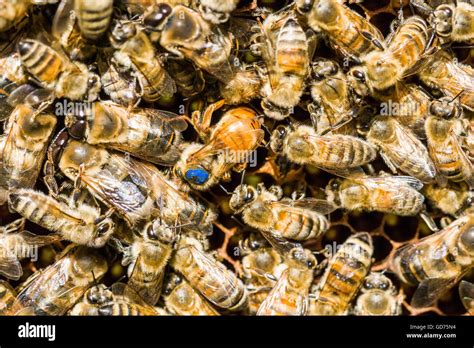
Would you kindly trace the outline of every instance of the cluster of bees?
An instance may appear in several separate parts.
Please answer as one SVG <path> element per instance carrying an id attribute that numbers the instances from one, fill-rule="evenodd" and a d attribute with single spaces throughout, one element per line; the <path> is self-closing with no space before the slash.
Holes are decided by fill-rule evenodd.
<path id="1" fill-rule="evenodd" d="M 401 315 L 403 308 L 429 308 L 450 290 L 456 288 L 467 313 L 474 314 L 474 284 L 468 281 L 474 262 L 474 69 L 455 50 L 474 43 L 474 5 L 468 2 L 412 0 L 398 3 L 392 23 L 381 32 L 364 10 L 364 2 L 354 3 L 341 0 L 296 0 L 285 3 L 227 0 L 0 0 L 0 119 L 5 125 L 0 140 L 0 202 L 3 206 L 0 233 L 0 315 Z M 352 232 L 332 248 L 326 242 L 338 214 L 358 216 L 383 213 L 387 219 L 414 217 L 425 227 L 425 235 L 398 245 L 382 263 L 374 260 L 379 248 L 370 230 Z M 37 250 L 54 250 L 55 259 L 40 268 L 31 257 Z M 117 262 L 126 269 L 124 277 L 112 277 L 110 270 Z"/>

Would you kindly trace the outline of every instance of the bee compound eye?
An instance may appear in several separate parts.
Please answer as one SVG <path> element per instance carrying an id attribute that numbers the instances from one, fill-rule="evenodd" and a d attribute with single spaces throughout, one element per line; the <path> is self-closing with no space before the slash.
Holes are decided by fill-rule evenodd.
<path id="1" fill-rule="evenodd" d="M 464 232 L 463 233 L 461 237 L 462 244 L 471 252 L 474 252 L 474 226 L 472 226 L 469 228 Z"/>
<path id="2" fill-rule="evenodd" d="M 205 170 L 201 168 L 197 168 L 199 169 L 190 169 L 186 171 L 185 175 L 185 179 L 191 183 L 195 184 L 196 185 L 202 185 L 206 183 L 208 181 L 209 177 L 209 173 Z"/>
<path id="3" fill-rule="evenodd" d="M 149 14 L 144 18 L 144 22 L 145 26 L 151 29 L 158 29 L 170 14 L 172 11 L 172 7 L 165 3 L 161 3 L 157 5 L 155 10 Z"/>

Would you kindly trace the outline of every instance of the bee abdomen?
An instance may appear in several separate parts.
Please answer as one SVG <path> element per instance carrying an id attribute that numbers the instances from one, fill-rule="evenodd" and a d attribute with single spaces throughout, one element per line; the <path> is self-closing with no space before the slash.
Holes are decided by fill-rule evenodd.
<path id="1" fill-rule="evenodd" d="M 77 8 L 78 23 L 82 33 L 85 38 L 94 40 L 103 35 L 107 29 L 110 23 L 113 7 L 113 0 L 93 1 L 94 2 L 77 0 L 78 5 Z"/>
<path id="2" fill-rule="evenodd" d="M 306 74 L 306 68 L 308 65 L 308 50 L 305 33 L 295 20 L 289 18 L 286 22 L 280 32 L 277 41 L 277 63 L 280 69 L 283 73 Z"/>
<path id="3" fill-rule="evenodd" d="M 59 55 L 53 49 L 38 41 L 29 39 L 24 39 L 18 45 L 18 50 L 23 64 L 31 75 L 35 77 L 40 81 L 48 83 L 56 81 L 63 70 L 63 62 Z"/>

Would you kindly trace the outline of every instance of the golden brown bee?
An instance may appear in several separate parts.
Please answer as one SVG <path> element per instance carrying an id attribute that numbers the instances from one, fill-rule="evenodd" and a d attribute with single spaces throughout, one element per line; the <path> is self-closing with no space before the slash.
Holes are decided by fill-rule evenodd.
<path id="1" fill-rule="evenodd" d="M 54 179 L 54 165 L 57 164 L 66 177 L 87 188 L 91 194 L 100 200 L 107 206 L 113 208 L 130 226 L 139 227 L 144 223 L 159 217 L 168 225 L 191 225 L 201 231 L 209 232 L 216 215 L 211 210 L 189 196 L 183 193 L 156 168 L 152 165 L 126 156 L 120 153 L 110 152 L 103 148 L 74 140 L 68 141 L 64 139 L 65 133 L 60 133 L 49 151 L 45 180 L 53 193 L 58 189 Z"/>
<path id="2" fill-rule="evenodd" d="M 219 24 L 227 21 L 230 17 L 230 13 L 235 10 L 240 0 L 200 0 L 199 3 L 198 8 L 200 12 L 204 19 L 211 22 L 215 24 Z"/>
<path id="3" fill-rule="evenodd" d="M 3 280 L 0 280 L 0 316 L 8 316 L 13 315 L 21 309 L 21 306 L 16 301 L 17 293 L 9 283 Z"/>
<path id="4" fill-rule="evenodd" d="M 228 269 L 220 262 L 216 260 L 210 255 L 203 252 L 201 243 L 195 239 L 187 238 L 181 240 L 178 248 L 172 258 L 171 262 L 171 266 L 185 278 L 189 283 L 193 287 L 201 293 L 205 298 L 218 307 L 234 311 L 245 309 L 248 304 L 248 295 L 243 283 L 235 274 Z"/>
<path id="5" fill-rule="evenodd" d="M 366 137 L 368 141 L 379 148 L 379 153 L 384 161 L 394 174 L 397 173 L 397 169 L 406 174 L 414 177 L 425 183 L 432 182 L 435 178 L 436 174 L 436 170 L 425 146 L 415 135 L 410 129 L 402 125 L 395 119 L 389 116 L 377 116 L 372 120 L 369 132 Z"/>
<path id="6" fill-rule="evenodd" d="M 425 65 L 418 74 L 420 78 L 428 87 L 440 90 L 447 96 L 451 98 L 459 97 L 460 104 L 468 109 L 474 112 L 474 69 L 470 66 L 459 63 L 448 53 L 444 51 L 439 51 L 427 60 L 430 63 Z"/>
<path id="7" fill-rule="evenodd" d="M 257 315 L 306 315 L 308 308 L 308 303 L 309 291 L 313 278 L 314 269 L 317 267 L 317 261 L 314 255 L 309 250 L 301 248 L 293 248 L 287 256 L 285 262 L 287 266 L 276 283 L 273 288 L 258 309 Z"/>
<path id="8" fill-rule="evenodd" d="M 392 86 L 401 80 L 417 63 L 428 48 L 430 36 L 426 22 L 420 17 L 416 16 L 412 16 L 405 20 L 402 24 L 387 40 L 387 48 L 384 50 L 374 50 L 362 57 L 362 66 L 356 66 L 349 71 L 348 75 L 353 87 L 359 95 L 364 96 L 378 90 L 383 90 Z"/>
<path id="9" fill-rule="evenodd" d="M 9 198 L 9 207 L 34 223 L 56 233 L 64 239 L 71 241 L 77 244 L 98 248 L 104 246 L 114 232 L 115 224 L 109 216 L 111 212 L 102 216 L 99 210 L 82 202 L 73 202 L 70 206 L 63 201 L 59 201 L 41 192 L 29 189 L 19 189 L 11 191 Z"/>
<path id="10" fill-rule="evenodd" d="M 20 262 L 21 259 L 28 258 L 34 259 L 38 257 L 37 253 L 39 247 L 52 243 L 59 239 L 55 236 L 36 235 L 24 230 L 24 219 L 20 219 L 0 228 L 0 274 L 10 279 L 17 280 L 22 276 L 23 272 Z"/>
<path id="11" fill-rule="evenodd" d="M 270 292 L 275 283 L 266 276 L 267 274 L 277 276 L 281 268 L 286 267 L 283 262 L 283 258 L 280 253 L 276 249 L 269 246 L 261 235 L 257 233 L 253 233 L 239 245 L 243 255 L 242 262 L 243 278 L 249 292 L 249 314 L 254 315 L 257 313 L 258 309 Z"/>
<path id="12" fill-rule="evenodd" d="M 164 68 L 162 58 L 157 56 L 152 43 L 142 28 L 132 21 L 117 20 L 110 35 L 111 44 L 118 50 L 113 53 L 112 63 L 119 72 L 127 72 L 135 78 L 140 87 L 142 97 L 145 101 L 154 102 L 162 97 L 169 98 L 176 92 L 176 85 Z"/>
<path id="13" fill-rule="evenodd" d="M 76 18 L 82 36 L 88 40 L 96 40 L 105 34 L 110 24 L 113 10 L 113 0 L 104 0 L 99 2 L 92 0 L 63 0 L 56 11 L 53 26 L 53 31 L 64 32 L 71 30 L 75 23 Z"/>
<path id="14" fill-rule="evenodd" d="M 27 82 L 27 77 L 23 68 L 18 53 L 14 53 L 0 59 L 0 121 L 2 121 L 10 115 L 13 110 L 14 106 L 11 101 L 14 96 L 15 92 L 19 87 Z"/>
<path id="15" fill-rule="evenodd" d="M 295 18 L 284 12 L 280 14 L 272 14 L 266 18 L 259 33 L 254 36 L 254 40 L 259 42 L 252 45 L 252 51 L 262 57 L 266 65 L 266 71 L 260 71 L 260 76 L 263 82 L 261 90 L 262 100 L 261 104 L 266 116 L 279 120 L 283 119 L 293 113 L 293 109 L 299 102 L 304 90 L 306 77 L 308 72 L 309 66 L 316 44 L 312 35 L 308 37 Z"/>
<path id="16" fill-rule="evenodd" d="M 472 42 L 474 39 L 474 7 L 471 3 L 465 2 L 459 2 L 455 4 L 443 4 L 438 6 L 429 17 L 429 22 L 443 43 L 454 41 L 461 41 Z"/>
<path id="17" fill-rule="evenodd" d="M 25 308 L 23 311 L 31 312 L 37 315 L 64 315 L 82 296 L 85 292 L 93 283 L 95 278 L 100 279 L 106 272 L 108 267 L 105 259 L 94 249 L 90 249 L 86 247 L 71 245 L 65 249 L 64 253 L 55 263 L 40 271 L 36 272 L 27 279 L 17 297 L 17 302 Z"/>
<path id="18" fill-rule="evenodd" d="M 83 139 L 87 142 L 94 145 L 101 145 L 109 149 L 121 151 L 156 164 L 171 165 L 177 161 L 180 155 L 179 145 L 181 141 L 181 132 L 187 128 L 187 124 L 184 118 L 168 111 L 142 108 L 130 110 L 110 102 L 96 102 L 88 109 L 83 110 L 82 114 L 77 113 L 66 115 L 65 123 L 69 133 L 74 139 Z"/>
<path id="19" fill-rule="evenodd" d="M 325 272 L 318 284 L 318 289 L 315 295 L 315 300 L 310 308 L 309 315 L 343 315 L 347 313 L 349 305 L 356 295 L 370 269 L 373 250 L 373 245 L 371 236 L 366 232 L 360 232 L 349 237 L 335 254 L 329 262 Z"/>
<path id="20" fill-rule="evenodd" d="M 335 174 L 343 173 L 350 169 L 355 168 L 368 163 L 375 159 L 377 154 L 376 148 L 367 142 L 359 138 L 354 136 L 338 134 L 318 135 L 313 127 L 302 125 L 292 126 L 278 126 L 272 134 L 270 142 L 271 149 L 276 153 L 283 153 L 291 161 L 300 164 L 309 164 Z"/>
<path id="21" fill-rule="evenodd" d="M 220 314 L 190 285 L 186 280 L 175 274 L 173 274 L 165 290 L 165 297 L 164 295 L 166 309 L 175 315 L 188 316 L 219 316 Z"/>
<path id="22" fill-rule="evenodd" d="M 474 192 L 470 190 L 467 184 L 463 183 L 449 183 L 449 185 L 443 187 L 433 184 L 424 186 L 422 192 L 429 203 L 433 206 L 439 209 L 444 213 L 457 217 L 465 209 L 472 205 L 474 201 Z"/>
<path id="23" fill-rule="evenodd" d="M 439 174 L 444 181 L 449 180 L 455 182 L 465 181 L 472 188 L 474 188 L 474 169 L 473 165 L 462 148 L 460 140 L 455 131 L 455 121 L 435 116 L 430 116 L 426 119 L 425 128 L 429 153 L 435 164 Z"/>
<path id="24" fill-rule="evenodd" d="M 32 188 L 37 180 L 46 151 L 56 125 L 57 120 L 54 115 L 46 113 L 41 113 L 30 106 L 26 104 L 20 104 L 14 110 L 7 121 L 5 128 L 5 134 L 0 137 L 0 188 L 5 190 L 16 188 Z M 6 197 L 0 197 L 0 201 L 6 200 Z"/>
<path id="25" fill-rule="evenodd" d="M 395 316 L 401 314 L 401 305 L 403 301 L 403 296 L 398 295 L 398 292 L 390 279 L 381 273 L 373 272 L 367 276 L 363 282 L 353 310 L 353 314 L 361 316 L 376 316 L 387 315 Z"/>
<path id="26" fill-rule="evenodd" d="M 413 216 L 418 214 L 423 208 L 424 196 L 418 191 L 424 186 L 419 180 L 408 176 L 389 176 L 383 175 L 378 177 L 356 177 L 341 179 L 335 179 L 330 182 L 326 188 L 327 198 L 329 201 L 341 207 L 353 211 L 375 211 L 404 216 Z"/>
<path id="27" fill-rule="evenodd" d="M 223 178 L 228 181 L 230 175 L 229 171 L 237 166 L 241 168 L 251 161 L 256 154 L 254 150 L 260 145 L 264 137 L 264 132 L 261 128 L 261 122 L 257 117 L 256 112 L 246 107 L 237 107 L 226 111 L 215 126 L 210 127 L 212 113 L 224 105 L 223 100 L 209 106 L 202 115 L 198 112 L 193 113 L 193 124 L 205 142 L 206 145 L 192 144 L 184 150 L 180 159 L 175 167 L 177 174 L 195 190 L 206 190 L 215 185 Z"/>
<path id="28" fill-rule="evenodd" d="M 474 284 L 464 280 L 460 282 L 459 289 L 459 294 L 464 306 L 470 315 L 473 316 L 474 314 Z"/>
<path id="29" fill-rule="evenodd" d="M 157 310 L 144 302 L 136 292 L 122 283 L 114 283 L 110 289 L 102 284 L 95 285 L 90 288 L 84 293 L 83 300 L 79 302 L 70 310 L 68 314 L 74 316 L 79 316 L 83 315 L 92 316 L 154 316 L 159 315 Z"/>
<path id="30" fill-rule="evenodd" d="M 474 215 L 471 213 L 459 218 L 442 230 L 417 241 L 402 246 L 397 249 L 390 265 L 390 269 L 394 271 L 403 282 L 418 286 L 412 298 L 412 307 L 428 307 L 434 302 L 447 290 L 458 282 L 464 273 L 474 265 Z"/>
<path id="31" fill-rule="evenodd" d="M 353 105 L 353 99 L 346 76 L 336 62 L 328 59 L 319 58 L 311 63 L 311 94 L 313 103 L 307 106 L 312 118 L 315 122 L 315 125 L 318 133 L 323 134 L 329 131 L 345 134 L 354 135 L 353 127 L 344 127 L 343 125 L 348 123 L 357 114 L 357 110 Z"/>
<path id="32" fill-rule="evenodd" d="M 188 98 L 193 96 L 202 92 L 205 86 L 205 82 L 202 70 L 194 66 L 194 64 L 188 61 L 182 61 L 175 59 L 169 59 L 167 63 L 167 68 L 170 75 L 172 77 L 176 84 L 178 92 L 184 97 Z"/>
<path id="33" fill-rule="evenodd" d="M 48 90 L 58 98 L 63 97 L 73 100 L 83 100 L 92 101 L 96 99 L 100 90 L 100 79 L 96 74 L 89 71 L 86 65 L 78 62 L 73 62 L 66 56 L 51 47 L 40 41 L 32 39 L 24 39 L 19 42 L 18 46 L 18 50 L 23 66 L 27 71 L 40 85 Z"/>
<path id="34" fill-rule="evenodd" d="M 128 285 L 132 288 L 149 304 L 154 305 L 158 302 L 161 292 L 166 267 L 173 251 L 173 243 L 175 242 L 177 235 L 175 228 L 173 228 L 161 225 L 158 220 L 146 224 L 142 234 L 137 236 L 131 246 L 124 248 L 124 256 L 122 260 L 123 265 L 128 265 Z"/>
<path id="35" fill-rule="evenodd" d="M 228 104 L 238 104 L 247 102 L 259 94 L 260 81 L 255 71 L 244 66 L 231 52 L 233 47 L 231 39 L 223 34 L 220 29 L 211 25 L 197 12 L 187 7 L 179 5 L 173 7 L 165 3 L 160 3 L 145 14 L 144 21 L 146 28 L 159 34 L 159 42 L 161 46 L 178 57 L 190 60 L 199 68 L 214 76 L 220 83 L 220 92 Z"/>
<path id="36" fill-rule="evenodd" d="M 382 50 L 383 37 L 379 30 L 366 19 L 350 9 L 340 2 L 336 0 L 295 0 L 296 7 L 299 12 L 306 17 L 307 22 L 312 29 L 317 32 L 322 32 L 328 39 L 331 45 L 345 55 L 355 59 L 369 53 L 375 49 Z"/>
<path id="37" fill-rule="evenodd" d="M 335 206 L 324 200 L 309 198 L 303 198 L 296 200 L 286 198 L 282 198 L 282 189 L 276 185 L 267 190 L 262 183 L 255 188 L 244 184 L 238 186 L 235 190 L 229 202 L 230 208 L 236 213 L 241 213 L 243 221 L 250 226 L 257 229 L 263 233 L 300 241 L 311 239 L 316 239 L 322 236 L 329 227 L 329 222 L 323 214 L 328 214 L 334 210 Z"/>

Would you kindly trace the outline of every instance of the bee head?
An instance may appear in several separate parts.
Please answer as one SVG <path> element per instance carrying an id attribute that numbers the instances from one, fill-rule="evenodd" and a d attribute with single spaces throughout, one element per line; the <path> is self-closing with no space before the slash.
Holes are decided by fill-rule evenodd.
<path id="1" fill-rule="evenodd" d="M 301 248 L 302 247 L 297 247 L 292 249 L 291 249 L 289 253 L 289 259 L 309 269 L 315 269 L 317 265 L 317 261 L 314 255 L 312 254 L 310 250 Z"/>
<path id="2" fill-rule="evenodd" d="M 367 84 L 367 75 L 365 69 L 361 67 L 357 66 L 351 69 L 347 74 L 347 78 L 349 82 L 349 84 L 356 94 L 362 97 L 369 95 L 369 88 Z"/>
<path id="3" fill-rule="evenodd" d="M 338 65 L 334 62 L 330 60 L 319 60 L 312 63 L 311 75 L 314 80 L 319 81 L 320 81 L 327 77 L 336 75 L 339 70 L 339 69 Z"/>
<path id="4" fill-rule="evenodd" d="M 471 225 L 463 232 L 460 239 L 462 244 L 467 251 L 472 255 L 474 254 L 474 226 L 472 225 Z"/>
<path id="5" fill-rule="evenodd" d="M 302 14 L 306 14 L 312 10 L 315 0 L 295 0 L 297 11 L 301 13 Z"/>
<path id="6" fill-rule="evenodd" d="M 388 290 L 392 287 L 392 283 L 391 280 L 382 274 L 378 273 L 370 273 L 366 278 L 363 283 L 362 287 L 362 291 L 366 291 L 370 290 L 377 289 L 384 291 Z"/>
<path id="7" fill-rule="evenodd" d="M 170 5 L 165 3 L 160 3 L 154 6 L 152 11 L 147 13 L 143 19 L 143 23 L 146 29 L 152 31 L 161 31 L 164 23 L 171 13 L 172 9 Z"/>
<path id="8" fill-rule="evenodd" d="M 434 29 L 437 34 L 442 37 L 448 37 L 452 33 L 453 27 L 453 11 L 450 5 L 445 4 L 438 6 L 436 10 L 431 14 L 428 20 L 431 25 Z"/>
<path id="9" fill-rule="evenodd" d="M 247 184 L 242 184 L 237 187 L 234 191 L 229 202 L 229 206 L 233 211 L 238 212 L 242 211 L 246 206 L 254 201 L 257 196 L 257 192 L 255 188 L 251 186 L 245 185 Z"/>
<path id="10" fill-rule="evenodd" d="M 281 153 L 283 150 L 283 145 L 286 138 L 290 130 L 291 129 L 287 126 L 279 125 L 273 132 L 270 139 L 270 147 L 274 153 Z"/>
<path id="11" fill-rule="evenodd" d="M 167 245 L 172 244 L 176 239 L 176 229 L 172 228 L 160 224 L 159 220 L 155 220 L 147 224 L 145 228 L 145 238 L 153 241 L 157 241 Z"/>
<path id="12" fill-rule="evenodd" d="M 137 29 L 136 24 L 130 21 L 124 21 L 116 21 L 110 37 L 112 43 L 117 46 L 122 44 L 137 34 Z"/>

